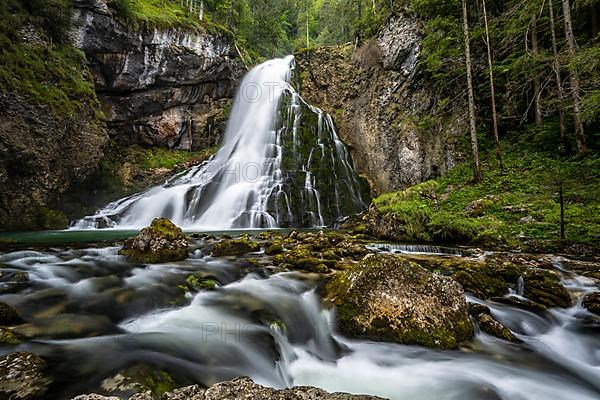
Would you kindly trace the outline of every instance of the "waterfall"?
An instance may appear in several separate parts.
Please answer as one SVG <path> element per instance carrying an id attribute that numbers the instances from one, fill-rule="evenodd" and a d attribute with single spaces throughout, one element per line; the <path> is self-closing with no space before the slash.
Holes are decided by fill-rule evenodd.
<path id="1" fill-rule="evenodd" d="M 315 227 L 328 225 L 345 216 L 362 211 L 368 199 L 368 188 L 354 170 L 348 151 L 337 135 L 331 116 L 305 102 L 291 83 L 295 64 L 293 56 L 271 60 L 257 66 L 247 73 L 238 89 L 221 148 L 210 160 L 179 175 L 164 184 L 116 201 L 75 223 L 73 229 L 97 229 L 102 228 L 137 229 L 149 224 L 153 218 L 162 216 L 187 229 L 213 229 L 299 227 Z"/>

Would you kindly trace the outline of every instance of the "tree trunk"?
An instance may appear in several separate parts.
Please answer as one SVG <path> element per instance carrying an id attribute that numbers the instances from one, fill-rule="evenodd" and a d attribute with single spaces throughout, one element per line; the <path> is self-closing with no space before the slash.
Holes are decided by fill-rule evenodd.
<path id="1" fill-rule="evenodd" d="M 587 153 L 587 146 L 583 124 L 581 120 L 581 110 L 579 80 L 578 74 L 575 68 L 569 68 L 569 73 L 571 89 L 571 93 L 573 102 L 573 110 L 575 126 L 575 135 L 578 151 L 581 155 Z M 577 49 L 573 32 L 569 0 L 562 0 L 565 29 L 565 34 L 567 41 L 568 53 L 571 60 L 576 57 Z"/>
<path id="2" fill-rule="evenodd" d="M 472 70 L 470 48 L 470 42 L 468 20 L 468 13 L 466 0 L 462 0 L 463 20 L 463 28 L 465 47 L 465 52 L 467 75 L 468 95 L 471 142 L 473 161 L 474 181 L 479 183 L 482 179 L 482 174 L 480 164 L 478 146 L 478 141 L 476 127 L 475 109 L 473 88 L 472 75 Z"/>
<path id="3" fill-rule="evenodd" d="M 542 122 L 541 94 L 541 87 L 539 75 L 536 73 L 533 80 L 534 95 L 535 111 L 535 122 L 538 127 L 541 126 Z M 537 62 L 539 54 L 539 43 L 538 38 L 537 23 L 534 16 L 532 23 L 532 33 L 531 37 L 532 45 L 532 52 L 534 60 Z"/>
<path id="4" fill-rule="evenodd" d="M 549 3 L 549 17 L 551 34 L 553 55 L 553 68 L 555 72 L 557 88 L 557 93 L 558 105 L 560 137 L 563 144 L 565 156 L 571 154 L 570 142 L 566 134 L 566 126 L 564 108 L 564 91 L 561 78 L 559 57 L 558 52 L 554 19 L 554 14 L 552 1 L 550 0 Z"/>
<path id="5" fill-rule="evenodd" d="M 489 74 L 491 98 L 492 113 L 493 133 L 495 145 L 496 156 L 500 173 L 503 174 L 504 170 L 500 144 L 499 140 L 498 123 L 495 94 L 495 88 L 493 70 L 493 65 L 491 45 L 490 40 L 486 6 L 485 0 L 482 0 L 484 20 L 485 27 L 486 41 L 488 60 Z"/>
<path id="6" fill-rule="evenodd" d="M 560 181 L 559 182 L 559 194 L 560 216 L 560 239 L 564 241 L 565 239 L 565 220 L 564 215 L 565 217 L 564 202 L 564 189 L 562 180 Z"/>

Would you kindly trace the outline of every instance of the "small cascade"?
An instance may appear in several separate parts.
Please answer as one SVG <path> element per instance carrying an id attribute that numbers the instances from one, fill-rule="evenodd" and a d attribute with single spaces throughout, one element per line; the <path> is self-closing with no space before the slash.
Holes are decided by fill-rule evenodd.
<path id="1" fill-rule="evenodd" d="M 370 249 L 388 253 L 409 254 L 441 255 L 454 256 L 461 256 L 465 254 L 458 248 L 430 245 L 408 244 L 375 243 L 366 246 Z"/>
<path id="2" fill-rule="evenodd" d="M 524 294 L 524 289 L 525 285 L 524 280 L 522 276 L 519 276 L 519 277 L 517 281 L 517 293 L 515 293 L 519 296 L 523 296 Z"/>
<path id="3" fill-rule="evenodd" d="M 252 69 L 244 78 L 236 96 L 222 146 L 212 159 L 173 178 L 165 184 L 114 202 L 74 224 L 73 229 L 99 229 L 103 228 L 138 229 L 149 224 L 156 217 L 167 217 L 182 228 L 212 230 L 229 229 L 327 226 L 344 217 L 365 210 L 368 199 L 368 186 L 354 171 L 348 150 L 338 137 L 331 117 L 320 109 L 306 103 L 291 84 L 295 64 L 292 55 L 282 59 L 270 60 Z"/>

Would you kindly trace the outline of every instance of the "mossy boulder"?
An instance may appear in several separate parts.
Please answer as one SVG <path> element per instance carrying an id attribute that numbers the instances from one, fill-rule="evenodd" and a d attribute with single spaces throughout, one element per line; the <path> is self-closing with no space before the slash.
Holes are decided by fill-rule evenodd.
<path id="1" fill-rule="evenodd" d="M 22 324 L 23 320 L 19 313 L 12 307 L 4 302 L 0 302 L 0 325 L 8 326 L 13 325 Z"/>
<path id="2" fill-rule="evenodd" d="M 593 293 L 586 295 L 583 300 L 582 305 L 590 312 L 600 315 L 600 292 L 593 292 Z"/>
<path id="3" fill-rule="evenodd" d="M 178 261 L 186 259 L 188 255 L 188 241 L 183 231 L 169 220 L 165 218 L 157 218 L 152 221 L 151 225 L 142 229 L 138 236 L 127 239 L 119 253 L 126 256 L 130 261 L 138 263 L 160 263 Z"/>
<path id="4" fill-rule="evenodd" d="M 18 344 L 22 342 L 21 341 L 18 336 L 14 334 L 11 330 L 4 328 L 0 328 L 0 346 L 13 346 Z"/>
<path id="5" fill-rule="evenodd" d="M 556 307 L 567 308 L 572 305 L 572 301 L 568 291 L 561 283 L 561 278 L 559 274 L 553 271 L 540 269 L 529 269 L 523 274 L 524 286 L 524 296 L 533 301 L 547 307 Z"/>
<path id="6" fill-rule="evenodd" d="M 160 398 L 163 394 L 189 382 L 177 379 L 167 371 L 159 369 L 152 365 L 144 363 L 138 363 L 119 371 L 114 375 L 103 380 L 102 387 L 107 393 L 117 393 L 121 394 L 126 393 L 130 395 L 137 393 L 150 392 L 149 398 Z"/>
<path id="7" fill-rule="evenodd" d="M 2 398 L 9 398 L 15 400 L 34 399 L 43 397 L 52 381 L 52 380 L 46 373 L 46 363 L 36 354 L 24 352 L 19 352 L 6 355 L 0 359 L 0 394 L 2 394 Z"/>
<path id="8" fill-rule="evenodd" d="M 265 246 L 265 254 L 268 255 L 275 255 L 283 253 L 284 249 L 280 241 L 275 241 Z"/>
<path id="9" fill-rule="evenodd" d="M 337 321 L 342 332 L 352 337 L 364 337 L 407 344 L 414 344 L 437 348 L 456 348 L 460 342 L 470 339 L 474 333 L 468 314 L 468 309 L 463 290 L 459 284 L 450 278 L 431 273 L 418 265 L 405 259 L 388 255 L 372 255 L 364 258 L 357 266 L 335 274 L 325 286 L 325 297 L 337 306 Z"/>
<path id="10" fill-rule="evenodd" d="M 236 239 L 224 239 L 217 243 L 213 248 L 211 254 L 213 257 L 236 256 L 241 255 L 252 252 L 256 252 L 260 250 L 260 244 L 250 239 L 249 235 L 245 234 Z"/>
<path id="11" fill-rule="evenodd" d="M 285 265 L 294 269 L 306 270 L 311 272 L 326 273 L 337 264 L 336 260 L 330 259 L 326 259 L 319 257 L 319 254 L 314 251 L 310 245 L 300 244 L 285 252 L 274 256 L 273 261 L 275 265 Z"/>
<path id="12" fill-rule="evenodd" d="M 212 277 L 203 276 L 203 274 L 189 274 L 185 280 L 185 284 L 180 285 L 179 288 L 183 290 L 184 293 L 192 293 L 197 292 L 203 290 L 210 290 L 214 289 L 220 285 L 218 281 Z"/>
<path id="13" fill-rule="evenodd" d="M 469 305 L 469 311 L 471 315 L 475 320 L 482 331 L 497 338 L 511 342 L 517 343 L 521 341 L 507 328 L 493 317 L 489 308 L 486 305 L 473 303 Z"/>

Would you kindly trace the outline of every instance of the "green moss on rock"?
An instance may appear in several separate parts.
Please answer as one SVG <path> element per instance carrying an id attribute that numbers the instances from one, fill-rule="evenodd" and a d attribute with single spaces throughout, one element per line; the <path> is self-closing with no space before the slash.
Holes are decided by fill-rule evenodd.
<path id="1" fill-rule="evenodd" d="M 211 255 L 215 257 L 234 256 L 241 255 L 252 252 L 256 252 L 260 250 L 260 244 L 250 239 L 249 235 L 245 234 L 238 239 L 224 239 L 217 243 L 212 250 Z"/>
<path id="2" fill-rule="evenodd" d="M 416 264 L 395 256 L 375 255 L 364 258 L 356 267 L 337 273 L 325 286 L 325 297 L 337 306 L 337 318 L 340 328 L 345 334 L 408 344 L 416 344 L 437 348 L 456 348 L 460 342 L 470 339 L 473 333 L 462 288 L 455 282 L 449 278 L 430 273 Z"/>
<path id="3" fill-rule="evenodd" d="M 0 346 L 13 346 L 18 344 L 22 342 L 21 341 L 12 331 L 5 328 L 0 328 Z"/>
<path id="4" fill-rule="evenodd" d="M 44 229 L 49 230 L 59 230 L 64 229 L 68 227 L 68 219 L 66 215 L 61 211 L 56 210 L 47 208 L 42 208 L 40 212 L 42 221 L 41 220 L 41 225 Z"/>
<path id="5" fill-rule="evenodd" d="M 143 229 L 138 236 L 128 239 L 119 253 L 126 256 L 130 261 L 140 263 L 160 263 L 176 261 L 180 261 L 186 259 L 188 254 L 188 244 L 187 239 L 183 231 L 169 220 L 165 218 L 157 218 L 152 221 L 151 225 Z"/>

